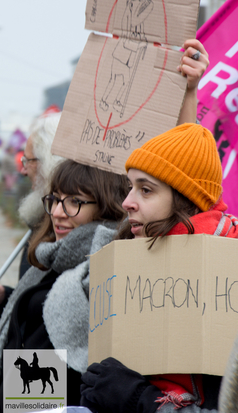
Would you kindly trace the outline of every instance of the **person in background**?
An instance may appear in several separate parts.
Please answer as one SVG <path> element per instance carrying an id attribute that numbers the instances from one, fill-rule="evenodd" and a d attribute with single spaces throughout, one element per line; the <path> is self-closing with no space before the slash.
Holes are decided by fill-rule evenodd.
<path id="1" fill-rule="evenodd" d="M 33 123 L 30 130 L 30 135 L 27 141 L 22 160 L 21 174 L 24 176 L 28 176 L 31 182 L 32 190 L 21 202 L 18 210 L 20 218 L 25 222 L 30 229 L 34 230 L 40 223 L 44 215 L 44 210 L 41 199 L 42 196 L 49 191 L 49 177 L 51 172 L 63 158 L 51 154 L 51 147 L 59 122 L 62 113 L 56 113 L 49 116 L 37 118 Z M 30 267 L 27 257 L 28 244 L 27 242 L 23 250 L 19 271 L 19 280 Z M 0 312 L 1 312 L 13 290 L 11 287 L 0 285 Z"/>
<path id="2" fill-rule="evenodd" d="M 200 125 L 194 124 L 182 124 L 146 142 L 141 148 L 134 150 L 128 159 L 125 166 L 128 179 L 129 193 L 122 205 L 128 216 L 128 220 L 124 222 L 118 235 L 117 239 L 131 239 L 145 237 L 150 238 L 149 249 L 153 247 L 158 238 L 172 235 L 193 234 L 207 234 L 224 237 L 238 238 L 238 222 L 237 218 L 225 212 L 227 208 L 222 199 L 222 169 L 214 138 L 210 131 Z M 94 412 L 102 413 L 154 413 L 157 409 L 162 413 L 173 413 L 175 408 L 184 413 L 197 413 L 217 409 L 218 396 L 221 377 L 209 375 L 185 374 L 168 374 L 145 377 L 136 372 L 129 369 L 113 358 L 109 358 L 99 363 L 93 363 L 82 377 L 84 383 L 81 387 L 81 404 Z"/>
<path id="3" fill-rule="evenodd" d="M 56 113 L 49 116 L 36 119 L 31 128 L 30 135 L 28 139 L 22 159 L 22 165 L 21 174 L 29 177 L 32 185 L 32 192 L 24 198 L 21 203 L 19 209 L 19 216 L 30 228 L 34 228 L 41 220 L 44 214 L 44 209 L 42 205 L 41 198 L 49 189 L 50 184 L 49 179 L 51 173 L 59 162 L 65 159 L 51 154 L 51 146 L 61 117 L 61 113 Z"/>
<path id="4" fill-rule="evenodd" d="M 45 216 L 39 228 L 34 233 L 29 246 L 29 259 L 32 265 L 22 278 L 8 300 L 0 320 L 0 374 L 3 349 L 55 349 L 56 354 L 58 349 L 67 349 L 67 375 L 68 379 L 67 390 L 67 405 L 79 405 L 80 399 L 79 389 L 81 381 L 81 373 L 86 371 L 87 366 L 89 306 L 89 255 L 95 252 L 114 238 L 118 223 L 126 216 L 121 204 L 128 192 L 127 180 L 125 175 L 119 175 L 88 166 L 82 165 L 69 159 L 58 165 L 53 174 L 49 190 L 42 199 L 45 210 Z M 0 388 L 0 395 L 3 390 L 1 375 Z"/>

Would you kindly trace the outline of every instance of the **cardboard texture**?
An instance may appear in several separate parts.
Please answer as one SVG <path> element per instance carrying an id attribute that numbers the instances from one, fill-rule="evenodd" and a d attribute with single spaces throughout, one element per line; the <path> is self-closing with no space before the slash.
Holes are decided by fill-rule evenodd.
<path id="1" fill-rule="evenodd" d="M 89 335 L 89 363 L 98 362 L 110 356 L 114 357 L 130 368 L 144 375 L 171 373 L 198 373 L 223 375 L 232 346 L 238 330 L 238 245 L 237 240 L 206 235 L 179 235 L 166 237 L 156 243 L 150 251 L 146 239 L 115 241 L 90 257 L 90 312 Z"/>
<path id="2" fill-rule="evenodd" d="M 110 0 L 104 1 L 88 0 L 86 8 L 86 29 L 113 34 L 113 38 L 91 34 L 79 61 L 67 95 L 60 123 L 52 147 L 52 153 L 86 164 L 118 173 L 124 173 L 124 164 L 131 152 L 153 137 L 175 126 L 181 109 L 186 87 L 186 79 L 179 74 L 176 69 L 180 62 L 181 52 L 177 50 L 172 50 L 165 45 L 181 47 L 185 39 L 195 38 L 199 0 L 173 2 L 161 0 Z"/>

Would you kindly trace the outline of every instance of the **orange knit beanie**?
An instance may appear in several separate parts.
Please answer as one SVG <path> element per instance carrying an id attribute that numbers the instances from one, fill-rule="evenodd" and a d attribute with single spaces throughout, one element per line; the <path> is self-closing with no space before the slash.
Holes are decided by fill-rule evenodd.
<path id="1" fill-rule="evenodd" d="M 200 125 L 191 123 L 185 123 L 170 130 L 148 141 L 140 148 L 133 151 L 126 162 L 125 167 L 127 171 L 131 168 L 140 170 L 164 182 L 172 187 L 189 199 L 202 211 L 206 211 L 217 202 L 222 192 L 222 169 L 214 138 L 210 131 Z"/>

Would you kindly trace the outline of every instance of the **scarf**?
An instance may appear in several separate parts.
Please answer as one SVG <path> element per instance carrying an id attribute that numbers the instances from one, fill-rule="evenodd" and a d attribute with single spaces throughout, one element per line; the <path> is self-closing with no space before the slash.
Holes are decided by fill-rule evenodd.
<path id="1" fill-rule="evenodd" d="M 94 253 L 107 244 L 114 238 L 117 223 L 113 221 L 96 222 L 96 221 L 77 227 L 64 238 L 52 243 L 46 242 L 39 244 L 36 250 L 36 255 L 39 262 L 50 270 L 44 271 L 32 266 L 24 275 L 11 295 L 5 307 L 0 320 L 0 373 L 2 366 L 2 356 L 4 347 L 7 341 L 9 324 L 14 306 L 22 294 L 31 287 L 38 285 L 41 281 L 52 269 L 60 274 L 54 283 L 46 298 L 43 307 L 43 318 L 46 329 L 52 344 L 55 349 L 67 349 L 68 355 L 67 364 L 72 368 L 83 373 L 87 367 L 88 325 L 89 304 L 88 302 L 89 288 L 89 255 Z"/>
<path id="2" fill-rule="evenodd" d="M 204 397 L 202 383 L 202 375 L 176 374 L 152 375 L 150 381 L 150 382 L 161 390 L 164 396 L 157 398 L 156 402 L 160 404 L 158 410 L 164 405 L 168 403 L 173 403 L 175 409 L 182 408 L 194 403 L 198 406 L 202 405 L 204 401 Z M 224 214 L 227 208 L 221 197 L 218 201 L 209 211 L 200 213 L 190 218 L 190 220 L 194 228 L 194 234 L 206 234 L 234 238 L 238 238 L 238 219 L 232 215 L 228 214 Z M 178 223 L 167 235 L 178 235 L 187 234 L 188 230 L 184 224 Z"/>

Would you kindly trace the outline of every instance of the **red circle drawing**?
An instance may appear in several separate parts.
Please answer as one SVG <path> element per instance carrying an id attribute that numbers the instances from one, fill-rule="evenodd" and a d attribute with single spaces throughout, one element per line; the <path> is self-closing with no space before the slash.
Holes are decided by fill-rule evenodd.
<path id="1" fill-rule="evenodd" d="M 168 50 L 165 51 L 165 55 L 163 65 L 158 79 L 152 91 L 147 98 L 139 107 L 135 112 L 135 113 L 128 118 L 128 119 L 121 122 L 115 125 L 109 127 L 109 124 L 110 120 L 108 121 L 106 126 L 103 125 L 100 120 L 97 112 L 96 101 L 96 96 L 97 80 L 98 72 L 100 64 L 104 49 L 106 45 L 108 38 L 106 38 L 101 52 L 100 55 L 97 66 L 96 71 L 94 83 L 94 104 L 95 114 L 98 121 L 98 122 L 102 128 L 108 130 L 113 129 L 117 127 L 119 127 L 127 123 L 136 116 L 139 111 L 146 105 L 151 98 L 155 92 L 160 82 L 164 72 L 166 66 L 168 53 Z M 167 16 L 166 14 L 164 0 L 161 0 L 162 2 L 164 13 L 165 38 L 165 42 L 167 45 Z M 108 33 L 109 26 L 113 11 L 118 1 L 119 0 L 115 0 L 109 15 L 106 27 L 106 33 Z M 111 114 L 109 119 L 111 119 Z"/>

